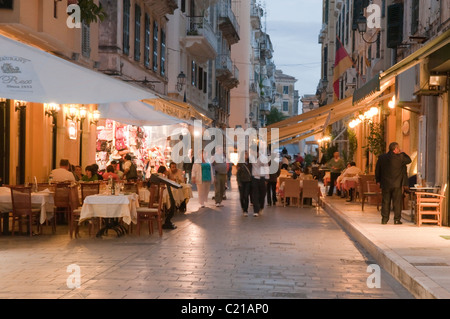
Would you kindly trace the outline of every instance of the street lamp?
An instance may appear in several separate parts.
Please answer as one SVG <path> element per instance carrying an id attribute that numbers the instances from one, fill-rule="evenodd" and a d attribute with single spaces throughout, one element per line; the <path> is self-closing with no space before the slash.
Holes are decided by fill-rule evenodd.
<path id="1" fill-rule="evenodd" d="M 183 88 L 183 87 L 186 83 L 186 76 L 182 70 L 179 75 L 177 77 L 177 82 L 176 87 L 179 93 L 180 92 L 181 92 Z"/>
<path id="2" fill-rule="evenodd" d="M 377 32 L 377 36 L 375 40 L 373 41 L 367 41 L 364 37 L 364 35 L 367 31 L 367 20 L 363 13 L 361 12 L 359 16 L 356 20 L 357 28 L 361 36 L 365 43 L 372 44 L 378 41 L 379 39 L 380 34 L 381 33 Z"/>

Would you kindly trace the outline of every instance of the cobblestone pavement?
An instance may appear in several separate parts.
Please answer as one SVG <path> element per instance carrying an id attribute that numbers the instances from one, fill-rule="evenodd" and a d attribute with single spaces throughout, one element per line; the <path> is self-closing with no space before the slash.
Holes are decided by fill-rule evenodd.
<path id="1" fill-rule="evenodd" d="M 71 240 L 63 226 L 57 234 L 52 236 L 50 227 L 44 228 L 44 234 L 30 238 L 26 236 L 0 236 L 0 298 L 14 298 L 139 299 L 143 298 L 150 299 L 266 299 L 331 298 L 380 299 L 413 298 L 410 294 L 388 274 L 381 270 L 381 288 L 368 288 L 367 281 L 371 273 L 367 272 L 368 265 L 375 263 L 337 224 L 326 212 L 318 208 L 266 207 L 260 217 L 243 217 L 239 207 L 238 192 L 228 190 L 228 199 L 224 201 L 225 207 L 215 207 L 210 199 L 209 207 L 199 208 L 196 198 L 191 199 L 186 215 L 177 214 L 173 220 L 179 228 L 171 231 L 165 231 L 161 239 L 156 232 L 150 236 L 146 233 L 140 235 L 133 234 L 118 238 L 113 233 L 101 238 L 89 237 L 83 228 L 81 238 Z M 80 267 L 81 283 L 79 288 L 68 288 L 68 277 L 77 274 L 67 267 L 74 264 Z"/>

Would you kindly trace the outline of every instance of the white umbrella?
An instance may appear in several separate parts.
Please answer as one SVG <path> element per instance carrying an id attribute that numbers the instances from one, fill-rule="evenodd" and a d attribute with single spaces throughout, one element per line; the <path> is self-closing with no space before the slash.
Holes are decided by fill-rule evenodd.
<path id="1" fill-rule="evenodd" d="M 135 101 L 145 99 L 157 98 L 152 92 L 143 89 L 110 77 L 104 74 L 81 66 L 39 49 L 0 35 L 0 97 L 17 100 L 40 103 L 75 104 L 92 104 Z"/>
<path id="2" fill-rule="evenodd" d="M 98 109 L 100 112 L 100 118 L 109 119 L 125 124 L 140 126 L 151 126 L 172 125 L 182 123 L 188 123 L 181 119 L 173 117 L 161 112 L 155 110 L 153 106 L 139 101 L 133 101 L 131 102 L 115 103 L 99 104 Z"/>

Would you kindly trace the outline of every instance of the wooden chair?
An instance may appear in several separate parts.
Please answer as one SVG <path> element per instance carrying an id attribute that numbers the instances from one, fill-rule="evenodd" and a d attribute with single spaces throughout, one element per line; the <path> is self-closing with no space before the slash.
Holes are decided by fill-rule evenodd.
<path id="1" fill-rule="evenodd" d="M 148 207 L 142 207 L 137 208 L 137 231 L 140 236 L 140 227 L 142 222 L 148 222 L 149 235 L 153 233 L 153 221 L 156 221 L 158 226 L 159 235 L 162 236 L 163 233 L 162 228 L 162 222 L 163 200 L 163 194 L 165 189 L 165 185 L 161 184 L 152 184 L 150 187 L 150 198 Z M 156 209 L 155 207 L 155 203 L 158 203 Z"/>
<path id="2" fill-rule="evenodd" d="M 367 188 L 366 186 L 367 191 L 364 194 L 364 199 L 367 198 L 369 203 L 375 203 L 377 206 L 377 210 L 380 210 L 381 201 L 382 201 L 381 189 L 379 185 L 374 181 L 368 181 L 366 182 Z M 362 201 L 362 210 L 364 210 L 364 201 Z"/>
<path id="3" fill-rule="evenodd" d="M 82 202 L 83 204 L 84 200 L 87 196 L 99 194 L 100 190 L 100 182 L 95 182 L 97 183 L 81 183 L 81 196 Z"/>
<path id="4" fill-rule="evenodd" d="M 320 205 L 320 189 L 319 187 L 318 180 L 303 180 L 302 183 L 303 183 L 300 202 L 301 200 L 301 206 L 303 209 L 303 200 L 306 198 L 310 198 L 315 200 L 318 208 Z"/>
<path id="5" fill-rule="evenodd" d="M 53 227 L 53 232 L 56 233 L 56 227 L 58 215 L 63 215 L 59 218 L 64 222 L 70 222 L 70 200 L 69 196 L 70 192 L 70 184 L 64 183 L 58 183 L 56 186 L 54 196 L 54 202 L 55 210 L 54 208 Z"/>
<path id="6" fill-rule="evenodd" d="M 135 194 L 139 195 L 138 184 L 134 182 L 125 182 L 123 192 L 126 193 L 137 193 Z"/>
<path id="7" fill-rule="evenodd" d="M 22 218 L 27 216 L 28 220 L 29 235 L 32 236 L 32 229 L 33 221 L 37 222 L 38 228 L 38 232 L 39 234 L 41 229 L 40 224 L 40 217 L 41 209 L 33 209 L 31 201 L 31 187 L 19 186 L 10 186 L 11 191 L 12 207 L 12 237 L 15 233 L 15 223 L 17 219 L 19 222 L 19 231 L 22 232 Z"/>
<path id="8" fill-rule="evenodd" d="M 286 199 L 290 197 L 290 204 L 292 205 L 294 197 L 295 198 L 297 199 L 297 207 L 301 206 L 300 205 L 300 180 L 298 179 L 288 179 L 284 181 L 285 184 L 284 189 L 284 207 L 286 207 Z"/>
<path id="9" fill-rule="evenodd" d="M 375 175 L 360 175 L 358 181 L 357 194 L 361 201 L 362 206 L 362 210 L 364 210 L 364 205 L 365 201 L 369 196 L 373 196 L 368 193 L 367 188 L 367 181 L 375 181 Z"/>
<path id="10" fill-rule="evenodd" d="M 436 194 L 437 193 L 421 192 L 416 192 L 417 223 L 418 226 L 420 227 L 422 223 L 431 223 L 436 224 L 441 227 L 442 223 L 442 209 L 443 201 L 445 198 L 445 192 L 448 184 L 445 184 L 440 193 Z"/>
<path id="11" fill-rule="evenodd" d="M 81 212 L 79 196 L 78 187 L 76 186 L 71 186 L 70 189 L 69 197 L 70 201 L 70 211 L 69 226 L 69 230 L 70 238 L 73 238 L 73 233 L 75 232 L 76 239 L 79 235 L 79 225 L 78 225 Z"/>

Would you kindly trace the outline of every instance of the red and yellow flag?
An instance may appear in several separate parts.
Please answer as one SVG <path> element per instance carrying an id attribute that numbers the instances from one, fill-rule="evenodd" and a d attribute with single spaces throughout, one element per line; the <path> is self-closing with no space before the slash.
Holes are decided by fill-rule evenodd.
<path id="1" fill-rule="evenodd" d="M 336 51 L 334 69 L 333 77 L 334 99 L 336 102 L 339 98 L 340 94 L 340 86 L 339 79 L 344 73 L 347 69 L 353 66 L 353 62 L 344 47 L 339 38 L 340 37 L 336 37 Z"/>

